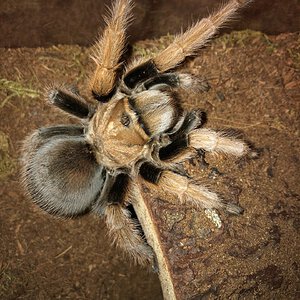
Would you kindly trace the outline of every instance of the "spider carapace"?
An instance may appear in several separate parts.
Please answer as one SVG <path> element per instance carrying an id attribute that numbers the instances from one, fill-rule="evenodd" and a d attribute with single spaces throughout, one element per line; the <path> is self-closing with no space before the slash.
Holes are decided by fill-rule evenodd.
<path id="1" fill-rule="evenodd" d="M 218 28 L 234 16 L 237 10 L 250 1 L 231 0 L 218 11 L 196 23 L 185 32 L 179 35 L 163 50 L 150 59 L 143 61 L 135 61 L 128 65 L 120 76 L 120 66 L 126 44 L 126 29 L 131 20 L 132 4 L 130 0 L 116 0 L 113 5 L 102 35 L 94 46 L 92 57 L 97 67 L 90 81 L 89 86 L 95 105 L 89 104 L 76 89 L 63 86 L 55 86 L 48 89 L 47 98 L 53 105 L 81 119 L 81 125 L 61 125 L 38 129 L 25 140 L 22 159 L 24 185 L 36 204 L 49 213 L 62 216 L 72 217 L 92 212 L 104 217 L 114 242 L 125 250 L 139 263 L 153 262 L 153 253 L 141 234 L 137 218 L 132 218 L 129 208 L 134 199 L 131 191 L 139 187 L 141 180 L 176 196 L 181 205 L 189 205 L 199 208 L 223 208 L 230 212 L 238 214 L 242 209 L 234 204 L 224 202 L 216 193 L 190 178 L 184 171 L 182 163 L 196 156 L 202 151 L 230 154 L 240 157 L 252 152 L 246 142 L 219 131 L 203 128 L 203 114 L 198 110 L 186 111 L 181 108 L 179 97 L 175 95 L 177 88 L 189 90 L 206 90 L 205 84 L 193 76 L 176 72 L 176 68 L 189 56 L 193 55 L 216 34 Z"/>

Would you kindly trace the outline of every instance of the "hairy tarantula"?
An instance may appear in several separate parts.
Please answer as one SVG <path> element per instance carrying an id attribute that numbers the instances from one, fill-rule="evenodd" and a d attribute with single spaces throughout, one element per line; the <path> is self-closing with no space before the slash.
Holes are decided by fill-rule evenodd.
<path id="1" fill-rule="evenodd" d="M 153 252 L 144 239 L 137 219 L 132 217 L 129 206 L 135 201 L 132 190 L 139 187 L 142 181 L 177 196 L 180 203 L 199 208 L 223 208 L 232 213 L 240 214 L 241 208 L 233 204 L 225 202 L 214 192 L 192 180 L 184 171 L 181 163 L 198 155 L 202 151 L 230 154 L 240 157 L 251 152 L 247 143 L 225 133 L 203 128 L 202 113 L 198 110 L 184 111 L 174 94 L 177 88 L 190 89 L 205 89 L 204 85 L 191 75 L 178 73 L 174 71 L 188 56 L 195 55 L 200 48 L 215 35 L 217 29 L 232 17 L 240 7 L 251 1 L 247 0 L 231 0 L 217 12 L 198 22 L 185 32 L 177 36 L 170 45 L 150 59 L 131 63 L 122 74 L 120 66 L 126 44 L 125 29 L 130 22 L 132 5 L 130 0 L 116 0 L 109 16 L 106 20 L 107 25 L 102 36 L 95 45 L 92 57 L 96 64 L 96 69 L 90 81 L 90 88 L 93 98 L 98 101 L 96 106 L 89 105 L 76 89 L 59 86 L 50 88 L 47 95 L 50 102 L 57 107 L 81 119 L 83 125 L 61 125 L 38 129 L 25 141 L 23 159 L 23 176 L 25 187 L 35 203 L 50 214 L 72 217 L 92 212 L 104 217 L 114 242 L 130 254 L 141 264 L 153 261 Z"/>

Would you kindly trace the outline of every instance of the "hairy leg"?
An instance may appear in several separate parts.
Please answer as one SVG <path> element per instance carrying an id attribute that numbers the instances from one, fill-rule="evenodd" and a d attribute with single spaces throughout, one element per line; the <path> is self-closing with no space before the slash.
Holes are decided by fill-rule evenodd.
<path id="1" fill-rule="evenodd" d="M 132 7 L 131 0 L 116 0 L 111 10 L 111 16 L 105 19 L 107 25 L 102 35 L 95 45 L 94 48 L 94 52 L 92 57 L 96 64 L 96 70 L 90 81 L 90 86 L 93 95 L 98 101 L 107 102 L 114 94 L 118 70 L 120 66 L 120 60 L 124 50 L 126 38 L 126 29 L 131 18 L 131 9 Z"/>
<path id="2" fill-rule="evenodd" d="M 51 104 L 52 104 L 66 112 L 75 116 L 82 119 L 91 118 L 94 112 L 94 108 L 89 105 L 82 96 L 80 96 L 78 92 L 76 92 L 71 88 L 67 88 L 63 86 L 54 86 L 47 89 L 47 97 Z"/>
<path id="3" fill-rule="evenodd" d="M 187 89 L 191 90 L 195 92 L 202 91 L 208 91 L 210 87 L 206 80 L 202 80 L 193 76 L 189 74 L 165 73 L 160 73 L 151 59 L 139 65 L 134 67 L 127 72 L 123 79 L 124 84 L 121 88 L 121 90 L 128 94 L 139 92 L 156 89 L 159 90 L 169 88 L 180 88 Z"/>
<path id="4" fill-rule="evenodd" d="M 188 56 L 195 55 L 199 49 L 207 43 L 217 32 L 220 27 L 233 18 L 239 8 L 250 2 L 252 0 L 231 0 L 219 10 L 212 14 L 210 16 L 199 21 L 187 31 L 182 34 L 177 36 L 174 41 L 165 49 L 156 55 L 153 60 L 155 64 L 160 72 L 165 72 L 179 65 Z"/>
<path id="5" fill-rule="evenodd" d="M 189 143 L 188 134 L 193 130 L 201 126 L 205 122 L 206 116 L 202 111 L 196 109 L 189 112 L 184 116 L 183 121 L 180 121 L 180 125 L 172 132 L 168 136 L 168 138 L 171 142 L 166 146 L 161 148 L 153 154 L 153 158 L 156 162 L 162 166 L 167 167 L 171 164 L 176 164 L 184 161 L 192 157 L 197 155 L 197 151 L 190 147 L 189 148 Z"/>
<path id="6" fill-rule="evenodd" d="M 189 146 L 195 149 L 202 149 L 209 152 L 229 154 L 239 157 L 243 156 L 250 152 L 250 148 L 248 144 L 242 140 L 238 139 L 232 134 L 224 132 L 219 131 L 219 132 L 204 128 L 200 128 L 192 131 L 188 134 Z"/>
<path id="7" fill-rule="evenodd" d="M 138 85 L 135 92 L 141 92 L 147 90 L 153 90 L 153 89 L 157 90 L 175 88 L 180 88 L 195 92 L 208 91 L 210 87 L 207 81 L 203 79 L 202 80 L 193 76 L 189 74 L 179 73 L 181 74 L 173 73 L 162 73 L 164 74 L 159 74 L 145 81 Z"/>
<path id="8" fill-rule="evenodd" d="M 105 176 L 105 180 L 99 197 L 95 203 L 93 207 L 93 211 L 99 215 L 103 215 L 107 205 L 112 204 L 119 204 L 123 205 L 125 202 L 128 190 L 128 186 L 130 181 L 129 175 L 122 173 L 114 176 L 106 172 Z"/>
<path id="9" fill-rule="evenodd" d="M 164 73 L 176 67 L 184 61 L 186 57 L 197 54 L 198 50 L 202 47 L 217 33 L 219 28 L 234 17 L 238 9 L 252 1 L 250 0 L 230 0 L 227 4 L 223 5 L 221 9 L 210 15 L 210 16 L 199 21 L 185 32 L 177 36 L 173 42 L 166 48 L 160 52 L 153 58 L 144 62 L 140 60 L 134 61 L 128 68 L 124 80 L 126 86 L 131 89 L 135 87 L 139 82 L 144 81 L 160 73 Z"/>
<path id="10" fill-rule="evenodd" d="M 175 165 L 192 158 L 198 155 L 204 151 L 215 153 L 227 154 L 241 157 L 246 155 L 250 158 L 257 158 L 257 152 L 251 149 L 249 145 L 244 141 L 236 137 L 236 134 L 228 132 L 216 131 L 204 128 L 197 128 L 184 133 L 184 134 L 174 138 L 172 142 L 167 146 L 160 149 L 158 157 L 156 157 L 157 162 L 166 167 L 176 164 Z"/>
<path id="11" fill-rule="evenodd" d="M 185 205 L 189 205 L 198 209 L 201 208 L 209 209 L 220 208 L 226 209 L 229 212 L 235 214 L 240 214 L 243 210 L 238 206 L 230 203 L 226 203 L 215 193 L 211 191 L 206 187 L 194 182 L 190 178 L 178 174 L 168 170 L 164 170 L 160 168 L 154 166 L 148 163 L 144 163 L 140 169 L 140 176 L 148 182 L 160 188 L 166 192 L 175 195 L 178 199 L 181 204 Z"/>
<path id="12" fill-rule="evenodd" d="M 149 264 L 153 263 L 153 252 L 150 246 L 147 245 L 142 236 L 140 230 L 139 225 L 136 220 L 132 218 L 128 209 L 120 204 L 109 204 L 104 211 L 105 219 L 107 226 L 109 230 L 109 234 L 113 241 L 113 244 L 125 251 L 136 263 L 143 265 Z"/>
<path id="13" fill-rule="evenodd" d="M 108 227 L 109 233 L 114 245 L 123 250 L 137 263 L 144 265 L 152 262 L 153 258 L 153 253 L 151 247 L 149 247 L 143 238 L 143 232 L 137 219 L 129 210 L 128 196 L 131 182 L 129 176 L 123 173 L 114 176 L 106 173 L 107 176 L 100 196 L 93 208 L 93 211 L 101 217 L 104 216 L 107 227 Z"/>

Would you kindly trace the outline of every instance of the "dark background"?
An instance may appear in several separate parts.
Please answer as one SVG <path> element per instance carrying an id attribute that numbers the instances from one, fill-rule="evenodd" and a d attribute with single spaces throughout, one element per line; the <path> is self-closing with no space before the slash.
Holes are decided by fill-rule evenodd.
<path id="1" fill-rule="evenodd" d="M 68 44 L 91 45 L 103 24 L 102 15 L 111 0 L 66 0 L 62 1 L 54 0 L 1 0 L 0 5 L 0 18 L 1 22 L 0 39 L 0 47 L 26 47 L 49 46 L 55 44 Z M 176 33 L 190 24 L 201 17 L 205 16 L 220 5 L 220 1 L 202 0 L 170 0 L 166 1 L 152 0 L 136 1 L 134 12 L 135 20 L 129 30 L 130 42 L 140 40 L 157 37 L 170 33 Z M 230 24 L 230 29 L 247 29 L 258 30 L 268 34 L 277 34 L 285 32 L 294 32 L 300 30 L 300 4 L 299 0 L 255 0 L 251 5 L 251 9 L 246 9 L 239 17 L 237 21 Z"/>

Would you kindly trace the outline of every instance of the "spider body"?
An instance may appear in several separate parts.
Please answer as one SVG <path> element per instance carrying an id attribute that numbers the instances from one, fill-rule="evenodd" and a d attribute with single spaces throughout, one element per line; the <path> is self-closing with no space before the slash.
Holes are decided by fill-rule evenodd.
<path id="1" fill-rule="evenodd" d="M 142 237 L 137 220 L 131 217 L 128 208 L 134 201 L 133 189 L 138 188 L 141 181 L 176 195 L 180 203 L 198 208 L 224 208 L 230 212 L 238 214 L 242 211 L 238 206 L 225 202 L 215 193 L 200 184 L 194 182 L 184 171 L 182 163 L 198 155 L 203 151 L 227 153 L 239 157 L 251 152 L 247 143 L 225 133 L 203 128 L 203 113 L 198 110 L 184 111 L 175 92 L 177 88 L 206 91 L 207 85 L 190 75 L 177 73 L 173 70 L 188 56 L 193 55 L 216 33 L 217 28 L 233 16 L 238 8 L 249 1 L 230 1 L 219 11 L 209 17 L 198 22 L 186 32 L 180 35 L 165 49 L 152 58 L 141 63 L 135 62 L 125 70 L 123 77 L 119 77 L 120 61 L 125 45 L 125 30 L 130 20 L 131 0 L 117 0 L 112 9 L 110 18 L 106 18 L 107 26 L 94 48 L 93 58 L 96 64 L 96 69 L 90 81 L 91 94 L 98 103 L 95 107 L 87 103 L 77 90 L 62 86 L 49 89 L 48 98 L 53 105 L 81 119 L 83 125 L 61 125 L 37 130 L 27 139 L 24 145 L 23 166 L 24 184 L 33 200 L 43 209 L 51 214 L 74 217 L 92 211 L 104 217 L 114 242 L 125 250 L 140 263 L 153 262 L 153 253 Z"/>

